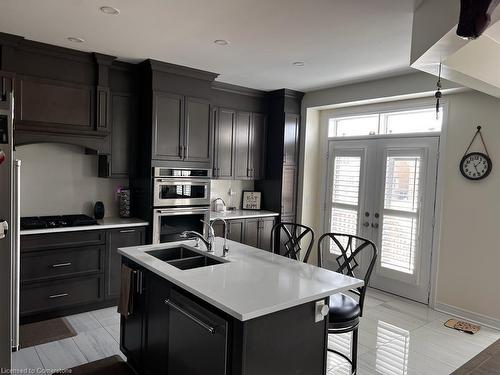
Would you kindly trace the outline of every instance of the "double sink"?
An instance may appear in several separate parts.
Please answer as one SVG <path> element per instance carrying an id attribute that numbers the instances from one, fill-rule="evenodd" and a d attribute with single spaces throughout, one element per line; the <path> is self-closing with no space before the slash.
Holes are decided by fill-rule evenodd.
<path id="1" fill-rule="evenodd" d="M 214 258 L 193 250 L 185 246 L 181 245 L 181 246 L 163 249 L 148 251 L 146 253 L 171 265 L 182 270 L 186 270 L 226 263 L 227 261 Z"/>

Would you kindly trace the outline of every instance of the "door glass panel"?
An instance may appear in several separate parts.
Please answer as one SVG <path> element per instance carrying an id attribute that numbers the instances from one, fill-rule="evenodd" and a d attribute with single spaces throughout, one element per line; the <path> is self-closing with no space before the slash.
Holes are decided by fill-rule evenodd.
<path id="1" fill-rule="evenodd" d="M 413 275 L 415 269 L 416 249 L 417 249 L 419 197 L 421 155 L 393 155 L 389 154 L 386 159 L 386 166 L 384 196 L 384 212 L 382 220 L 381 263 L 382 267 Z"/>
<path id="2" fill-rule="evenodd" d="M 330 232 L 334 233 L 349 234 L 357 235 L 358 225 L 358 211 L 361 171 L 361 156 L 345 156 L 339 155 L 334 158 L 333 175 L 332 202 L 330 224 Z M 340 251 L 332 240 L 330 243 L 330 252 L 340 255 Z M 346 238 L 342 238 L 341 243 L 343 246 L 347 246 Z"/>
<path id="3" fill-rule="evenodd" d="M 205 219 L 205 214 L 188 214 L 184 215 L 170 215 L 160 216 L 160 243 L 170 242 L 174 241 L 178 241 L 181 239 L 180 235 L 182 232 L 192 230 L 203 234 L 204 224 L 200 221 Z"/>
<path id="4" fill-rule="evenodd" d="M 180 199 L 201 198 L 205 198 L 206 188 L 204 184 L 199 185 L 183 184 L 174 184 L 170 185 L 160 185 L 160 199 Z"/>
<path id="5" fill-rule="evenodd" d="M 412 156 L 408 157 L 387 157 L 385 189 L 385 195 L 384 208 L 389 209 L 416 212 L 419 203 L 418 201 L 420 160 L 420 156 Z"/>

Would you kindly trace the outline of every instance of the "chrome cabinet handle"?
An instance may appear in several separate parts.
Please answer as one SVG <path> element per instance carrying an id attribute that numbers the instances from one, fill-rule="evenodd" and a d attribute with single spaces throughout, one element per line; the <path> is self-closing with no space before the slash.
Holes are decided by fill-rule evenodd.
<path id="1" fill-rule="evenodd" d="M 379 224 L 377 223 L 372 223 L 372 227 L 376 229 L 379 228 Z"/>
<path id="2" fill-rule="evenodd" d="M 52 267 L 52 268 L 56 268 L 63 267 L 71 266 L 73 264 L 70 262 L 68 262 L 66 263 L 53 264 Z"/>
<path id="3" fill-rule="evenodd" d="M 52 299 L 65 297 L 70 295 L 67 293 L 64 293 L 60 294 L 51 295 L 47 298 Z"/>
<path id="4" fill-rule="evenodd" d="M 135 229 L 130 229 L 126 230 L 120 230 L 119 233 L 132 233 L 136 231 Z"/>
<path id="5" fill-rule="evenodd" d="M 176 304 L 169 299 L 165 299 L 165 303 L 178 311 L 191 320 L 199 325 L 212 334 L 216 333 L 215 332 L 215 328 L 205 323 L 190 313 L 186 311 Z"/>

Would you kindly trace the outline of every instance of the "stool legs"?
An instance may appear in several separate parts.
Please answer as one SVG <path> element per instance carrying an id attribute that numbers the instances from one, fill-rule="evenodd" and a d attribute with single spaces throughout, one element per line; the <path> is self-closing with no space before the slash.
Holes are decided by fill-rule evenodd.
<path id="1" fill-rule="evenodd" d="M 336 354 L 342 357 L 351 364 L 351 374 L 354 375 L 357 373 L 357 363 L 358 341 L 358 326 L 356 325 L 353 329 L 334 331 L 336 330 L 329 330 L 329 334 L 336 334 L 343 333 L 352 332 L 351 351 L 351 358 L 349 358 L 341 352 L 326 347 L 328 351 Z"/>

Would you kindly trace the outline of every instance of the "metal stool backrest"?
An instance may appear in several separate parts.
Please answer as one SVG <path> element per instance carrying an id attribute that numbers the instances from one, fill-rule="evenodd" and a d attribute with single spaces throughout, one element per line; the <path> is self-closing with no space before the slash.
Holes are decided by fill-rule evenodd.
<path id="1" fill-rule="evenodd" d="M 353 235 L 333 233 L 325 233 L 318 239 L 318 263 L 319 267 L 324 267 L 327 260 L 333 258 L 338 265 L 335 271 L 352 277 L 364 280 L 364 286 L 349 291 L 359 296 L 359 305 L 362 313 L 367 287 L 377 258 L 378 252 L 376 245 L 370 240 L 357 236 Z M 368 253 L 367 257 L 365 258 L 368 262 L 368 267 L 363 269 L 359 268 L 360 258 Z M 341 254 L 334 254 L 326 245 L 328 244 Z M 334 262 L 329 262 L 332 267 Z"/>
<path id="2" fill-rule="evenodd" d="M 310 228 L 301 224 L 281 222 L 275 225 L 272 230 L 271 237 L 271 242 L 274 253 L 278 253 L 289 258 L 297 260 L 301 260 L 300 257 L 301 253 L 305 248 L 305 254 L 302 259 L 303 262 L 307 262 L 311 252 L 314 242 L 314 231 Z M 301 245 L 302 242 L 303 248 Z"/>

